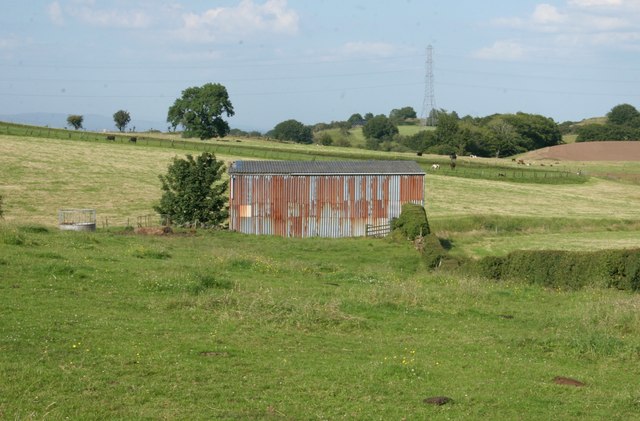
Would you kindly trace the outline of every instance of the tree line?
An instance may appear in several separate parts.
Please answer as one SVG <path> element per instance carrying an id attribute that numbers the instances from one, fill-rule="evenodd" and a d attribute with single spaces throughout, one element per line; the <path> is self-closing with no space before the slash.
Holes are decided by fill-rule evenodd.
<path id="1" fill-rule="evenodd" d="M 562 134 L 576 133 L 578 142 L 600 140 L 640 140 L 640 113 L 633 105 L 623 104 L 615 106 L 607 115 L 607 123 L 579 125 L 569 122 L 558 124 L 552 119 L 541 115 L 518 112 L 514 114 L 495 114 L 484 117 L 467 116 L 460 118 L 455 111 L 432 110 L 427 121 L 435 124 L 435 128 L 422 130 L 412 135 L 401 135 L 398 126 L 423 124 L 411 106 L 393 109 L 387 114 L 355 113 L 345 120 L 307 125 L 294 119 L 285 120 L 263 135 L 258 131 L 246 132 L 236 129 L 232 130 L 224 118 L 234 116 L 234 109 L 225 86 L 217 83 L 208 83 L 200 87 L 192 87 L 185 89 L 168 110 L 167 121 L 170 125 L 168 130 L 176 132 L 179 126 L 183 137 L 204 139 L 220 138 L 233 134 L 310 144 L 314 142 L 323 145 L 350 146 L 348 139 L 353 128 L 362 128 L 366 149 L 390 151 L 413 151 L 419 153 L 473 155 L 487 157 L 505 157 L 536 149 L 562 144 Z M 113 114 L 115 126 L 123 132 L 132 119 L 128 111 L 120 110 Z M 70 115 L 66 122 L 76 129 L 82 128 L 82 115 Z M 328 133 L 328 129 L 338 129 L 339 135 Z"/>
<path id="2" fill-rule="evenodd" d="M 573 132 L 577 135 L 576 142 L 600 141 L 617 141 L 640 140 L 640 112 L 633 106 L 629 104 L 619 104 L 611 109 L 604 124 L 589 124 L 574 126 Z"/>

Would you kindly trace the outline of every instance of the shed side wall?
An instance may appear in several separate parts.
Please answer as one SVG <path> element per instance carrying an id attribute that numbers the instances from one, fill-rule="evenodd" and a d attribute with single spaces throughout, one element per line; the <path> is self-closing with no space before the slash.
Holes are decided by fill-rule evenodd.
<path id="1" fill-rule="evenodd" d="M 291 237 L 342 237 L 365 236 L 367 224 L 378 225 L 388 223 L 390 219 L 399 216 L 402 204 L 409 202 L 424 205 L 424 175 L 284 175 L 238 174 L 232 176 L 230 198 L 230 229 L 249 234 L 264 234 Z"/>

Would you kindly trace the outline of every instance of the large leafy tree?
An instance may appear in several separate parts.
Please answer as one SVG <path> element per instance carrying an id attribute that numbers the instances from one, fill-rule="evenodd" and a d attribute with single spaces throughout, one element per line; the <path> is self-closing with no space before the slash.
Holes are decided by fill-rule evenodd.
<path id="1" fill-rule="evenodd" d="M 487 137 L 490 151 L 496 158 L 513 155 L 524 151 L 519 145 L 520 138 L 514 127 L 498 116 L 490 121 L 487 125 L 488 133 Z"/>
<path id="2" fill-rule="evenodd" d="M 381 114 L 371 118 L 365 123 L 362 129 L 363 134 L 366 139 L 366 146 L 370 149 L 378 149 L 379 145 L 384 141 L 389 141 L 399 132 L 397 126 L 389 119 L 384 115 Z"/>
<path id="3" fill-rule="evenodd" d="M 362 116 L 362 115 L 358 113 L 355 113 L 351 115 L 347 121 L 351 127 L 358 126 L 364 124 L 365 120 Z"/>
<path id="4" fill-rule="evenodd" d="M 270 136 L 274 137 L 275 139 L 293 141 L 298 143 L 309 144 L 313 142 L 313 135 L 311 127 L 307 126 L 297 120 L 291 119 L 277 124 L 270 133 Z"/>
<path id="5" fill-rule="evenodd" d="M 557 124 L 553 119 L 545 117 L 541 115 L 522 113 L 508 114 L 502 116 L 502 119 L 513 127 L 521 139 L 519 144 L 526 150 L 530 150 L 539 149 L 545 147 L 557 145 L 562 143 L 562 135 Z"/>
<path id="6" fill-rule="evenodd" d="M 83 119 L 84 119 L 82 115 L 69 115 L 67 118 L 67 123 L 71 126 L 76 130 L 81 129 L 83 126 Z"/>
<path id="7" fill-rule="evenodd" d="M 113 118 L 116 126 L 120 132 L 123 132 L 128 124 L 129 124 L 131 120 L 130 113 L 124 110 L 120 110 L 113 114 Z"/>
<path id="8" fill-rule="evenodd" d="M 168 169 L 167 174 L 160 176 L 163 193 L 160 202 L 154 209 L 159 213 L 166 216 L 176 224 L 189 224 L 198 223 L 210 226 L 220 225 L 228 216 L 225 193 L 229 184 L 223 180 L 225 169 L 223 162 L 217 160 L 214 154 L 205 151 L 199 156 L 195 158 L 191 155 L 186 155 L 186 159 L 174 158 Z"/>
<path id="9" fill-rule="evenodd" d="M 389 117 L 392 121 L 399 123 L 411 119 L 416 119 L 417 115 L 416 111 L 410 106 L 405 107 L 391 110 Z"/>
<path id="10" fill-rule="evenodd" d="M 640 117 L 640 112 L 633 106 L 629 104 L 620 104 L 613 107 L 607 115 L 609 123 L 614 124 L 622 125 L 626 125 L 632 122 L 636 118 Z"/>
<path id="11" fill-rule="evenodd" d="M 167 120 L 172 126 L 174 130 L 179 125 L 184 127 L 184 137 L 197 137 L 203 140 L 213 138 L 226 136 L 230 130 L 228 123 L 222 118 L 224 113 L 228 117 L 234 116 L 234 110 L 226 88 L 220 84 L 207 83 L 201 87 L 191 87 L 184 90 L 181 97 L 175 100 L 174 104 L 169 108 Z"/>

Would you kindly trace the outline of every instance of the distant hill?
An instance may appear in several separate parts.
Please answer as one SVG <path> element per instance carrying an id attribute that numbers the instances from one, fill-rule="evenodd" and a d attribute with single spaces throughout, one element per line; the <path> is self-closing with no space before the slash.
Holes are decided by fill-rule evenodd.
<path id="1" fill-rule="evenodd" d="M 64 128 L 66 125 L 66 120 L 69 114 L 59 113 L 20 113 L 22 114 L 4 115 L 0 115 L 0 121 L 56 128 Z M 112 117 L 92 114 L 84 114 L 83 129 L 94 131 L 117 131 Z M 142 120 L 132 118 L 131 123 L 126 127 L 132 130 L 135 126 L 135 131 L 141 132 L 153 129 L 158 130 L 165 131 L 167 127 L 167 122 Z"/>
<path id="2" fill-rule="evenodd" d="M 575 125 L 580 126 L 590 124 L 606 124 L 608 119 L 606 118 L 608 117 L 594 117 L 590 118 L 587 118 L 582 120 L 582 121 L 575 123 Z"/>

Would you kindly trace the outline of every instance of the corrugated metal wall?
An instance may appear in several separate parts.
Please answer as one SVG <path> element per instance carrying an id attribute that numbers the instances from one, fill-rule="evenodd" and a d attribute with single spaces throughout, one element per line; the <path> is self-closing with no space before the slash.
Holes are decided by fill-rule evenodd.
<path id="1" fill-rule="evenodd" d="M 424 175 L 280 175 L 236 174 L 231 177 L 230 194 L 230 229 L 249 234 L 266 234 L 290 237 L 348 237 L 365 235 L 366 224 L 378 225 L 388 223 L 391 218 L 399 216 L 402 204 L 409 202 L 424 205 Z"/>

